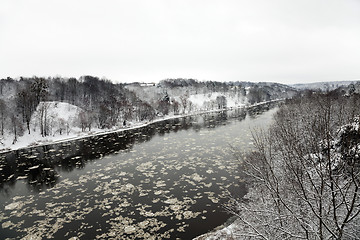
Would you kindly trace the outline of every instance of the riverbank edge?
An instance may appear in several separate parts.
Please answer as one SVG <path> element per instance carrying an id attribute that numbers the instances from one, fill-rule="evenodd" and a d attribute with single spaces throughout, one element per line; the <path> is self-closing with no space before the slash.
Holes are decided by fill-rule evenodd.
<path id="1" fill-rule="evenodd" d="M 223 238 L 229 235 L 227 234 L 222 232 L 226 232 L 231 231 L 230 229 L 237 224 L 238 218 L 235 216 L 231 216 L 226 222 L 216 227 L 208 232 L 198 236 L 192 239 L 193 240 L 205 240 L 209 239 L 212 240 L 221 239 L 225 239 Z"/>
<path id="2" fill-rule="evenodd" d="M 276 102 L 284 101 L 284 99 L 276 99 L 272 100 L 258 103 L 252 105 L 235 107 L 204 111 L 195 112 L 187 114 L 169 116 L 164 118 L 160 118 L 147 122 L 143 123 L 139 123 L 139 125 L 132 126 L 127 128 L 119 128 L 117 129 L 92 133 L 90 132 L 87 134 L 74 137 L 64 138 L 60 140 L 44 142 L 38 143 L 34 142 L 25 147 L 22 147 L 10 149 L 6 148 L 7 149 L 0 149 L 0 154 L 4 154 L 20 150 L 28 149 L 45 146 L 57 144 L 61 143 L 74 141 L 82 139 L 110 134 L 122 132 L 143 128 L 155 123 L 174 119 L 183 118 L 191 116 L 195 116 L 209 113 L 213 113 L 232 110 L 239 109 L 250 109 L 254 107 Z"/>

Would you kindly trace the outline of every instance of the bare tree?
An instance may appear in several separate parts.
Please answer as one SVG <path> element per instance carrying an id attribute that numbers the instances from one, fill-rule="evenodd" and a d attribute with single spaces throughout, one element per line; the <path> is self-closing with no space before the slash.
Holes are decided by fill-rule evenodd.
<path id="1" fill-rule="evenodd" d="M 86 111 L 82 111 L 80 112 L 78 117 L 79 117 L 80 126 L 83 133 L 87 127 L 89 131 L 91 131 L 92 119 L 91 113 Z"/>
<path id="2" fill-rule="evenodd" d="M 46 96 L 47 96 L 48 92 L 47 93 L 48 85 L 47 80 L 43 78 L 39 78 L 35 77 L 34 82 L 31 86 L 31 90 L 35 95 L 36 102 L 39 103 L 42 101 L 44 101 Z"/>
<path id="3" fill-rule="evenodd" d="M 40 124 L 40 132 L 43 138 L 49 135 L 49 128 L 50 126 L 48 112 L 50 105 L 50 103 L 48 102 L 42 102 L 38 107 L 38 121 Z"/>
<path id="4" fill-rule="evenodd" d="M 11 118 L 11 130 L 14 135 L 13 141 L 12 144 L 14 144 L 17 142 L 19 135 L 20 137 L 23 133 L 23 130 L 21 122 L 19 119 L 19 118 L 15 113 L 11 113 L 10 120 Z"/>
<path id="5" fill-rule="evenodd" d="M 227 107 L 227 100 L 225 96 L 221 95 L 216 97 L 216 101 L 218 108 L 218 109 L 222 109 Z"/>
<path id="6" fill-rule="evenodd" d="M 187 91 L 184 95 L 180 96 L 180 100 L 183 108 L 183 114 L 184 114 L 188 104 L 189 100 L 189 95 Z"/>
<path id="7" fill-rule="evenodd" d="M 172 99 L 171 102 L 172 108 L 175 115 L 179 114 L 179 104 L 180 106 L 179 102 L 174 99 Z"/>
<path id="8" fill-rule="evenodd" d="M 23 122 L 25 122 L 29 135 L 30 133 L 30 122 L 32 113 L 35 111 L 37 103 L 36 103 L 32 92 L 27 89 L 24 89 L 18 92 L 16 100 L 18 109 L 21 111 Z"/>
<path id="9" fill-rule="evenodd" d="M 0 133 L 3 137 L 4 133 L 5 125 L 5 121 L 7 113 L 7 108 L 6 104 L 4 100 L 0 99 Z"/>

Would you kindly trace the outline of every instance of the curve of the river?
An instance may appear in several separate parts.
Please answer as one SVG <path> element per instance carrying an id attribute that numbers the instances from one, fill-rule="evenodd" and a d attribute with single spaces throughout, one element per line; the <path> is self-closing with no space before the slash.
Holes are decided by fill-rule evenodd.
<path id="1" fill-rule="evenodd" d="M 69 239 L 75 237 L 82 239 L 155 239 L 172 238 L 190 239 L 207 232 L 226 221 L 230 216 L 224 211 L 222 204 L 228 201 L 229 195 L 243 196 L 246 192 L 240 169 L 232 148 L 244 152 L 252 149 L 251 130 L 257 127 L 267 128 L 276 109 L 271 103 L 256 107 L 192 116 L 155 123 L 142 128 L 52 145 L 20 150 L 0 155 L 0 234 L 1 238 L 50 239 Z"/>

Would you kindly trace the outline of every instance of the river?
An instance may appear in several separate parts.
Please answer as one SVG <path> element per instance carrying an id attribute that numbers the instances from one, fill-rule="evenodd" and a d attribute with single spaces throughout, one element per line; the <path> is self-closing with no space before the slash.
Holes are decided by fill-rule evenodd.
<path id="1" fill-rule="evenodd" d="M 231 216 L 221 206 L 228 201 L 230 195 L 240 197 L 247 193 L 240 166 L 233 149 L 237 149 L 241 153 L 253 149 L 251 130 L 258 127 L 267 128 L 277 108 L 268 104 L 260 107 L 204 114 L 158 122 L 141 128 L 46 146 L 20 150 L 0 155 L 0 238 L 50 239 L 158 239 L 171 238 L 190 239 L 207 232 L 222 224 Z"/>

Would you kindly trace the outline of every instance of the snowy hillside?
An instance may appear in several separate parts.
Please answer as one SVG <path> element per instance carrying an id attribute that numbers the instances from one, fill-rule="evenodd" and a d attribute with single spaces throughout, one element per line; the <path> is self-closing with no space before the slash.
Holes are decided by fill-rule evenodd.
<path id="1" fill-rule="evenodd" d="M 61 140 L 65 138 L 72 138 L 78 136 L 82 130 L 78 126 L 79 113 L 83 110 L 76 106 L 66 103 L 53 101 L 55 102 L 40 102 L 36 109 L 36 111 L 32 114 L 30 122 L 30 133 L 26 130 L 22 136 L 17 136 L 15 143 L 13 137 L 9 135 L 3 137 L 1 147 L 5 149 L 16 149 L 32 145 Z"/>
<path id="2" fill-rule="evenodd" d="M 246 97 L 241 95 L 229 94 L 225 94 L 218 92 L 212 92 L 214 93 L 202 94 L 197 94 L 191 95 L 189 96 L 189 100 L 193 105 L 195 110 L 203 110 L 201 111 L 207 110 L 214 109 L 218 108 L 218 102 L 220 97 L 225 97 L 226 101 L 224 107 L 230 108 L 239 107 L 245 106 L 248 102 Z"/>
<path id="3" fill-rule="evenodd" d="M 41 132 L 43 130 L 49 131 L 49 133 L 45 135 L 50 135 L 70 133 L 70 126 L 72 127 L 76 125 L 78 121 L 79 115 L 82 111 L 82 109 L 78 107 L 64 102 L 59 102 L 56 101 L 52 102 L 40 102 L 36 110 L 32 115 L 30 124 L 32 132 Z"/>
<path id="4" fill-rule="evenodd" d="M 186 79 L 178 78 L 176 79 L 166 79 L 161 81 L 156 85 L 146 85 L 138 83 L 127 84 L 125 88 L 133 92 L 143 101 L 150 103 L 162 115 L 168 115 L 168 109 L 172 109 L 174 114 L 183 113 L 189 113 L 195 111 L 206 111 L 227 108 L 239 107 L 251 104 L 278 99 L 290 98 L 296 94 L 297 90 L 292 87 L 283 84 L 264 82 L 257 83 L 249 82 L 217 82 L 211 81 L 201 82 L 194 79 Z M 178 108 L 180 110 L 174 110 Z"/>

